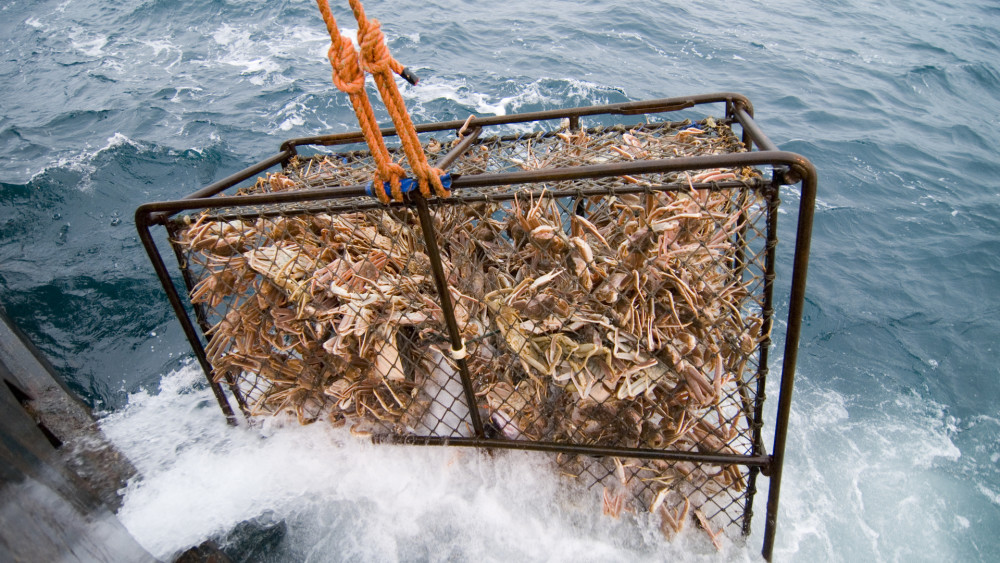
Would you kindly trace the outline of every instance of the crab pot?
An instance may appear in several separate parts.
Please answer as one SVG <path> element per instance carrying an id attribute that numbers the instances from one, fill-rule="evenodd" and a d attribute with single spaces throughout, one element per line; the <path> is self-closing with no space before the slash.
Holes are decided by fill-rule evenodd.
<path id="1" fill-rule="evenodd" d="M 798 155 L 777 150 L 753 122 L 750 102 L 735 93 L 698 96 L 429 124 L 417 128 L 432 163 L 447 171 L 450 198 L 424 197 L 415 188 L 400 202 L 384 204 L 373 195 L 374 164 L 358 133 L 286 141 L 279 154 L 179 201 L 145 204 L 136 213 L 139 234 L 224 412 L 234 421 L 233 403 L 249 421 L 273 414 L 344 426 L 378 441 L 550 451 L 554 469 L 596 489 L 606 512 L 654 512 L 669 536 L 687 524 L 702 526 L 710 536 L 748 534 L 757 477 L 770 476 L 764 556 L 770 556 L 799 329 L 816 177 L 810 163 Z M 778 208 L 783 185 L 801 183 L 785 345 L 771 454 L 765 449 L 763 404 L 774 311 Z M 164 226 L 179 269 L 168 268 L 152 236 L 152 225 Z M 715 117 L 696 113 L 704 103 L 725 111 Z M 385 130 L 391 153 L 399 160 L 392 129 Z"/>

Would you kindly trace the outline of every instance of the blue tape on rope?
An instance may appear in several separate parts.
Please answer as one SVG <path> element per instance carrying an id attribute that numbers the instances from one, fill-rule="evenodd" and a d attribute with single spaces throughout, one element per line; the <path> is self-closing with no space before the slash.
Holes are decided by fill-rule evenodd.
<path id="1" fill-rule="evenodd" d="M 405 194 L 417 189 L 418 183 L 415 178 L 404 178 L 400 180 L 401 192 Z M 452 178 L 450 174 L 445 174 L 440 177 L 442 185 L 446 189 L 450 189 L 452 182 Z M 391 184 L 388 182 L 383 182 L 383 189 L 385 194 L 391 198 L 392 196 Z M 366 194 L 375 197 L 373 182 L 366 183 Z"/>

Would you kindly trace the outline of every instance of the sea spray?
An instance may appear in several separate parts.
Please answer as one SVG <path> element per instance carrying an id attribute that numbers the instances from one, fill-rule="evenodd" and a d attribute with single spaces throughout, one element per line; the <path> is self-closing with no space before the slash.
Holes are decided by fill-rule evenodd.
<path id="1" fill-rule="evenodd" d="M 705 534 L 692 524 L 670 543 L 665 540 L 654 517 L 627 513 L 617 520 L 601 514 L 600 491 L 588 490 L 558 476 L 550 456 L 529 452 L 488 452 L 464 448 L 376 445 L 322 422 L 302 427 L 291 419 L 265 418 L 256 426 L 228 427 L 194 364 L 164 376 L 158 393 L 143 391 L 132 395 L 127 407 L 102 419 L 102 428 L 142 473 L 128 485 L 119 518 L 142 545 L 164 560 L 209 538 L 224 538 L 239 523 L 261 517 L 270 522 L 284 522 L 284 536 L 272 555 L 276 560 L 536 560 L 578 560 L 631 561 L 642 559 L 720 560 Z M 722 560 L 757 560 L 757 546 L 744 547 L 740 540 L 727 542 Z"/>

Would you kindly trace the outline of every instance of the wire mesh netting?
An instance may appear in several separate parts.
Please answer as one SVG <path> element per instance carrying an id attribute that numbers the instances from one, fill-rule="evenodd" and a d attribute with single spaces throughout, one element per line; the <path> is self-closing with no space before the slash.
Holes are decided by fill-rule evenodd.
<path id="1" fill-rule="evenodd" d="M 659 513 L 666 533 L 673 534 L 692 518 L 713 535 L 719 529 L 747 531 L 751 490 L 748 465 L 581 454 L 571 445 L 750 457 L 759 454 L 761 353 L 768 346 L 766 296 L 767 231 L 778 202 L 754 167 L 620 175 L 455 189 L 451 197 L 426 201 L 432 228 L 426 232 L 413 201 L 383 205 L 371 196 L 325 197 L 284 204 L 218 203 L 172 217 L 167 227 L 203 333 L 213 378 L 228 386 L 248 417 L 289 413 L 303 423 L 325 420 L 376 437 L 478 439 L 551 445 L 558 470 L 602 491 L 604 511 L 616 516 L 624 509 Z M 697 123 L 671 122 L 490 137 L 474 142 L 449 168 L 451 175 L 492 174 L 744 151 L 727 123 L 709 118 Z M 281 170 L 235 192 L 237 196 L 353 185 L 370 181 L 375 167 L 367 151 L 295 157 Z M 424 147 L 429 154 L 444 153 L 455 143 L 430 138 Z M 459 352 L 448 330 L 452 318 L 465 345 Z M 435 281 L 431 255 L 439 255 L 444 279 Z"/>

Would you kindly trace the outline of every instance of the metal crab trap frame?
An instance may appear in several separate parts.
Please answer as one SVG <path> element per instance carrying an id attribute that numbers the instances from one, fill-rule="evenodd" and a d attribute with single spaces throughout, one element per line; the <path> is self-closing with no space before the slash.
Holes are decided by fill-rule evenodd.
<path id="1" fill-rule="evenodd" d="M 812 165 L 800 155 L 779 151 L 754 123 L 750 101 L 737 94 L 724 93 L 417 125 L 426 153 L 436 155 L 452 196 L 427 198 L 412 190 L 404 201 L 384 204 L 372 196 L 373 159 L 356 133 L 288 140 L 278 154 L 180 200 L 145 204 L 135 212 L 140 237 L 225 415 L 235 421 L 229 397 L 247 418 L 288 412 L 304 423 L 324 419 L 380 441 L 552 451 L 557 470 L 603 490 L 605 512 L 637 509 L 658 513 L 669 535 L 693 519 L 713 537 L 722 530 L 748 535 L 758 474 L 770 476 L 764 554 L 770 557 L 804 292 L 816 177 Z M 764 446 L 764 398 L 772 344 L 779 195 L 790 184 L 801 184 L 781 382 L 771 453 Z M 151 234 L 152 225 L 164 226 L 185 288 L 179 292 Z M 669 121 L 670 112 L 724 103 L 724 117 Z"/>

